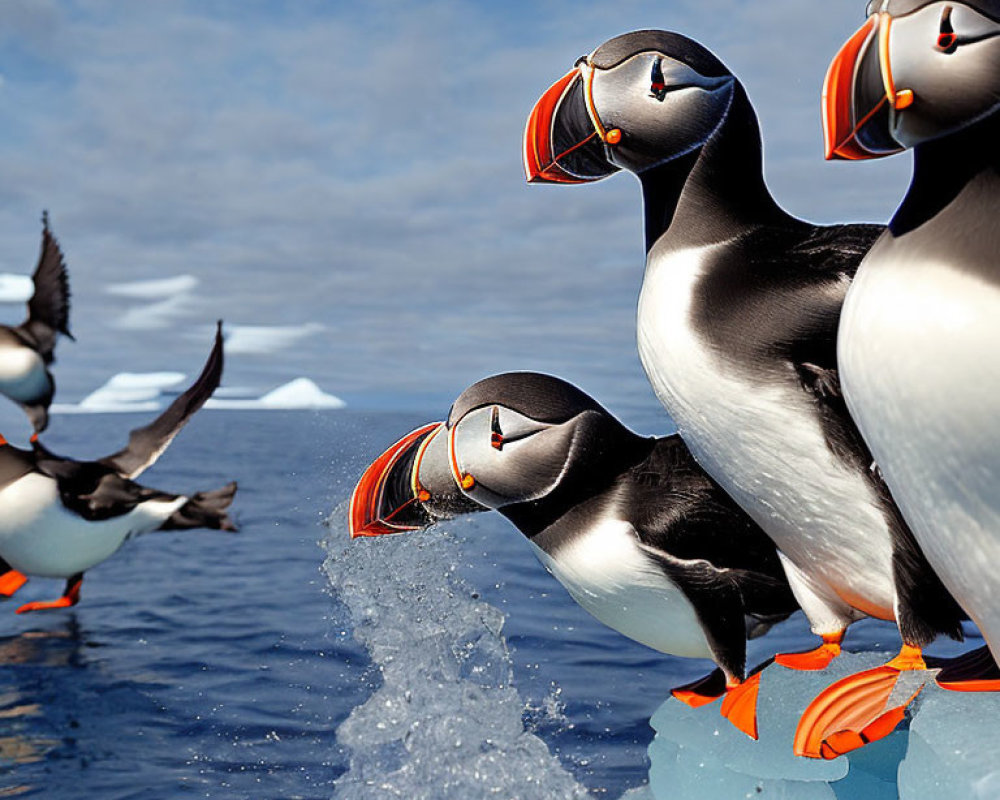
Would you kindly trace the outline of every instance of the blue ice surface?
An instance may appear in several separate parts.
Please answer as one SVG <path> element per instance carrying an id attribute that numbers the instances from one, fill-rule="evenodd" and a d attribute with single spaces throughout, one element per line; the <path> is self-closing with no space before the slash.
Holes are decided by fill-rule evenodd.
<path id="1" fill-rule="evenodd" d="M 883 664 L 887 660 L 885 652 L 845 653 L 822 672 L 797 672 L 773 665 L 762 673 L 759 709 L 760 741 L 750 740 L 718 714 L 718 704 L 694 710 L 672 699 L 665 701 L 650 722 L 657 733 L 650 747 L 650 790 L 655 800 L 696 797 L 702 800 L 749 798 L 781 798 L 785 800 L 938 800 L 947 796 L 964 800 L 997 800 L 1000 796 L 1000 765 L 996 758 L 996 747 L 1000 742 L 1000 695 L 947 692 L 928 680 L 903 724 L 888 737 L 830 762 L 793 756 L 792 744 L 799 717 L 811 700 L 828 685 L 849 674 Z"/>

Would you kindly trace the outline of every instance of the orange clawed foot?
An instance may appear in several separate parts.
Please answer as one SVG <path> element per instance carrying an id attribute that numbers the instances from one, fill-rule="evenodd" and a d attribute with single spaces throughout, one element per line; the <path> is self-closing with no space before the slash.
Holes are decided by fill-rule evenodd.
<path id="1" fill-rule="evenodd" d="M 72 577 L 67 581 L 63 596 L 53 601 L 36 601 L 25 604 L 18 608 L 16 613 L 21 614 L 34 611 L 67 608 L 74 606 L 79 602 L 83 576 L 79 574 Z"/>
<path id="2" fill-rule="evenodd" d="M 732 679 L 728 682 L 721 670 L 715 670 L 706 677 L 695 682 L 672 690 L 671 694 L 678 700 L 693 708 L 700 708 L 724 696 L 720 713 L 737 728 L 751 738 L 758 739 L 756 708 L 759 690 L 760 674 L 758 673 L 743 681 Z"/>
<path id="3" fill-rule="evenodd" d="M 794 742 L 794 754 L 814 758 L 832 759 L 889 735 L 904 718 L 906 709 L 922 690 L 930 676 L 919 649 L 904 645 L 898 657 L 883 666 L 851 675 L 829 686 L 807 708 L 800 719 Z"/>
<path id="4" fill-rule="evenodd" d="M 0 575 L 0 596 L 7 597 L 11 597 L 28 581 L 27 577 L 18 571 L 12 569 Z"/>
<path id="5" fill-rule="evenodd" d="M 823 644 L 813 650 L 801 653 L 779 654 L 775 656 L 775 663 L 790 669 L 801 671 L 816 671 L 825 669 L 841 652 L 841 644 L 844 634 L 842 633 L 823 635 Z"/>

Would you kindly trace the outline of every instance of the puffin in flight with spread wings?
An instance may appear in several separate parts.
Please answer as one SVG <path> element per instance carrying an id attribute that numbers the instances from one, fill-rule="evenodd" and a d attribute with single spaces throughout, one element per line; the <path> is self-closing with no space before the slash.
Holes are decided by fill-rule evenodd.
<path id="1" fill-rule="evenodd" d="M 52 454 L 33 434 L 31 451 L 18 448 L 0 439 L 0 595 L 11 596 L 26 583 L 28 576 L 64 578 L 66 582 L 63 595 L 54 601 L 26 603 L 17 613 L 77 605 L 84 572 L 108 558 L 128 539 L 151 531 L 201 528 L 236 531 L 227 511 L 236 491 L 235 482 L 215 490 L 186 495 L 160 491 L 134 481 L 159 458 L 179 432 L 218 387 L 223 369 L 223 342 L 221 321 L 217 328 L 214 346 L 199 378 L 151 423 L 130 432 L 128 446 L 111 455 L 94 461 L 80 461 Z"/>

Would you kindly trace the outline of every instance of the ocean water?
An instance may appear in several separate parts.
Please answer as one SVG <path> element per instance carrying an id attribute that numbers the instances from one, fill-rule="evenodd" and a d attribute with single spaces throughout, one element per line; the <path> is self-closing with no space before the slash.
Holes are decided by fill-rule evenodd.
<path id="1" fill-rule="evenodd" d="M 81 604 L 70 610 L 16 616 L 17 603 L 56 596 L 60 582 L 34 579 L 0 610 L 0 797 L 203 798 L 620 798 L 648 781 L 651 719 L 673 686 L 704 674 L 710 664 L 657 655 L 591 620 L 540 566 L 519 534 L 496 513 L 469 517 L 420 533 L 350 542 L 345 529 L 346 502 L 359 472 L 389 443 L 433 414 L 345 411 L 203 411 L 142 480 L 165 489 L 192 491 L 237 479 L 236 534 L 201 531 L 152 534 L 132 542 L 86 575 Z M 103 414 L 57 417 L 46 441 L 55 451 L 93 458 L 117 448 L 142 415 Z M 752 646 L 751 663 L 778 649 L 802 649 L 812 642 L 798 615 Z M 868 621 L 851 628 L 854 647 L 891 650 L 896 640 L 891 626 Z"/>
<path id="2" fill-rule="evenodd" d="M 60 583 L 34 579 L 0 610 L 0 796 L 139 798 L 618 797 L 647 780 L 650 719 L 672 686 L 706 671 L 708 664 L 665 657 L 634 644 L 591 620 L 541 568 L 518 533 L 496 514 L 475 516 L 420 534 L 350 542 L 345 531 L 344 508 L 355 479 L 380 448 L 429 417 L 415 413 L 340 411 L 202 411 L 144 479 L 150 485 L 183 491 L 210 488 L 234 478 L 241 484 L 234 507 L 239 534 L 200 531 L 152 534 L 131 543 L 86 575 L 82 602 L 72 610 L 15 616 L 16 602 L 56 596 Z M 76 457 L 100 456 L 114 449 L 143 417 L 123 414 L 57 417 L 48 446 Z M 801 646 L 808 640 L 803 622 L 792 619 L 767 646 Z M 874 639 L 886 632 L 871 624 Z"/>

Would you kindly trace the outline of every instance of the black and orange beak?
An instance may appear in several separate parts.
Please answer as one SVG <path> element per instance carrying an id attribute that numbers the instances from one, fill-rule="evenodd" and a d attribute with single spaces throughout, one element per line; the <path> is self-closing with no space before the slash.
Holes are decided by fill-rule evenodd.
<path id="1" fill-rule="evenodd" d="M 487 509 L 464 494 L 451 463 L 454 443 L 445 423 L 432 423 L 409 433 L 386 450 L 365 471 L 352 494 L 349 511 L 349 530 L 352 538 L 381 536 L 425 529 L 437 521 Z"/>
<path id="2" fill-rule="evenodd" d="M 587 104 L 588 89 L 582 70 L 574 68 L 550 87 L 536 103 L 528 118 L 524 134 L 523 151 L 525 174 L 529 183 L 575 184 L 593 182 L 616 172 L 619 168 L 609 162 L 605 150 L 606 135 Z M 591 81 L 594 74 L 592 68 L 588 74 Z"/>
<path id="3" fill-rule="evenodd" d="M 889 52 L 889 34 L 893 20 L 887 12 L 871 16 L 840 50 L 829 67 L 823 89 L 823 117 L 825 154 L 827 159 L 856 160 L 878 158 L 902 152 L 904 148 L 891 136 L 892 114 L 909 106 L 913 101 L 913 92 L 906 90 L 898 91 L 893 82 Z"/>
<path id="4" fill-rule="evenodd" d="M 433 523 L 434 519 L 426 512 L 414 487 L 414 465 L 421 446 L 443 424 L 433 423 L 409 433 L 386 450 L 365 471 L 352 494 L 349 512 L 349 530 L 352 538 L 393 534 L 423 529 Z"/>

